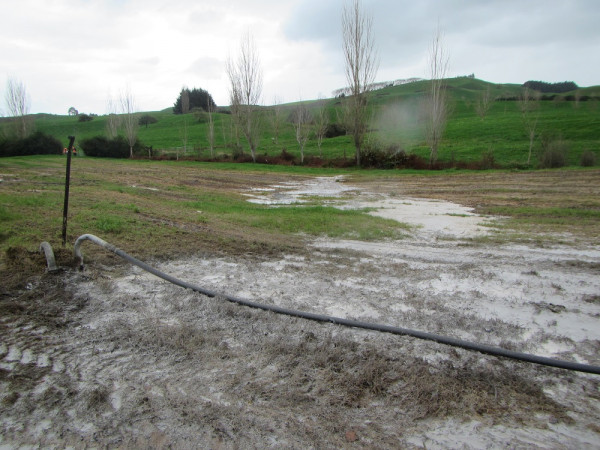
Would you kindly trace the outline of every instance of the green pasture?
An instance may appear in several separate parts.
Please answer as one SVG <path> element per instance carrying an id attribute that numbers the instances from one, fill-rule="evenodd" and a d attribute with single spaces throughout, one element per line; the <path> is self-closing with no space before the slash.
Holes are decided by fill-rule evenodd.
<path id="1" fill-rule="evenodd" d="M 597 240 L 600 212 L 598 168 L 574 168 L 559 170 L 473 172 L 464 170 L 406 171 L 339 169 L 316 169 L 307 167 L 185 161 L 160 161 L 78 157 L 73 159 L 70 196 L 68 242 L 85 233 L 96 234 L 141 256 L 163 258 L 188 252 L 223 251 L 235 253 L 281 251 L 302 248 L 303 235 L 365 240 L 399 239 L 415 231 L 404 224 L 370 215 L 367 210 L 343 210 L 332 207 L 326 198 L 307 198 L 307 203 L 275 207 L 248 202 L 243 193 L 252 187 L 268 187 L 292 179 L 302 180 L 312 176 L 345 174 L 359 186 L 387 185 L 391 195 L 413 195 L 428 191 L 433 198 L 444 198 L 451 192 L 453 201 L 470 203 L 475 197 L 479 213 L 505 217 L 496 227 L 505 235 L 527 240 L 534 236 L 565 236 L 574 234 Z M 58 246 L 61 241 L 65 164 L 64 156 L 0 157 L 0 251 L 19 246 L 35 250 L 43 240 Z M 499 235 L 488 239 L 504 239 Z"/>
<path id="2" fill-rule="evenodd" d="M 450 113 L 439 155 L 440 161 L 480 161 L 484 155 L 492 155 L 496 164 L 505 167 L 524 167 L 528 157 L 529 141 L 519 105 L 515 99 L 521 94 L 521 86 L 512 84 L 494 84 L 471 78 L 462 77 L 447 80 Z M 600 162 L 600 86 L 579 89 L 580 95 L 592 96 L 590 100 L 577 102 L 566 100 L 568 93 L 559 95 L 553 100 L 539 101 L 538 106 L 529 116 L 537 122 L 531 167 L 535 167 L 535 163 L 544 143 L 560 140 L 568 150 L 568 165 L 579 165 L 582 152 L 593 151 Z M 424 134 L 423 107 L 428 81 L 421 81 L 374 91 L 370 94 L 370 129 L 366 139 L 367 144 L 398 148 L 428 158 L 429 153 Z M 168 107 L 167 110 L 141 113 L 153 115 L 159 122 L 139 128 L 139 139 L 146 146 L 152 146 L 156 153 L 193 158 L 210 158 L 207 113 L 174 115 Z M 299 150 L 290 116 L 296 104 L 281 105 L 283 120 L 277 140 L 272 123 L 272 107 L 261 107 L 257 115 L 261 124 L 258 154 L 270 157 L 280 155 L 283 149 L 300 160 Z M 84 139 L 105 133 L 107 116 L 98 116 L 89 122 L 79 122 L 77 117 L 40 114 L 35 117 L 35 129 L 51 134 L 66 143 L 68 135 L 75 135 L 78 143 Z M 238 142 L 245 153 L 249 152 L 241 133 L 237 132 L 229 114 L 214 113 L 215 154 L 233 156 Z M 324 159 L 353 158 L 354 148 L 348 135 L 323 140 L 322 151 Z M 323 105 L 326 109 L 331 123 L 341 123 L 343 99 L 334 98 L 318 101 L 307 101 L 310 110 Z M 475 105 L 488 88 L 492 98 L 513 99 L 507 101 L 495 100 L 484 119 L 477 115 Z M 305 157 L 320 156 L 314 132 L 305 147 Z"/>
<path id="3" fill-rule="evenodd" d="M 243 176 L 248 166 L 256 168 L 249 176 L 260 178 L 256 165 L 130 160 L 119 160 L 104 158 L 73 158 L 69 211 L 69 242 L 79 235 L 86 233 L 96 234 L 145 254 L 175 248 L 180 252 L 183 247 L 197 250 L 204 242 L 209 248 L 242 245 L 245 250 L 264 241 L 293 242 L 287 236 L 327 236 L 366 240 L 403 237 L 409 228 L 395 221 L 371 216 L 365 211 L 342 210 L 326 205 L 319 199 L 306 204 L 275 207 L 251 203 L 235 188 L 229 187 L 229 182 Z M 65 165 L 64 156 L 9 157 L 0 159 L 1 186 L 0 199 L 0 249 L 5 250 L 11 247 L 34 248 L 46 240 L 57 246 L 61 239 Z M 222 186 L 212 188 L 205 186 L 214 178 L 223 179 Z M 308 169 L 296 167 L 296 177 Z M 291 167 L 281 167 L 282 173 L 291 173 Z"/>

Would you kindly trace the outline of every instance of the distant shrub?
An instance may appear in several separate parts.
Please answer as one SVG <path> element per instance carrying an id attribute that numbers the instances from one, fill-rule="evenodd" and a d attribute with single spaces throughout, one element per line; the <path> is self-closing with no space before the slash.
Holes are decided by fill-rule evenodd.
<path id="1" fill-rule="evenodd" d="M 62 150 L 63 146 L 60 141 L 52 136 L 44 134 L 45 133 L 39 131 L 23 139 L 10 139 L 0 140 L 0 156 L 19 156 L 45 154 L 60 154 Z"/>
<path id="2" fill-rule="evenodd" d="M 480 164 L 480 168 L 484 170 L 493 169 L 495 166 L 495 159 L 494 155 L 493 148 L 490 147 L 490 148 L 482 153 L 481 158 Z"/>
<path id="3" fill-rule="evenodd" d="M 582 154 L 580 160 L 580 165 L 583 167 L 591 167 L 595 165 L 596 163 L 596 154 L 592 151 L 588 150 L 585 150 Z"/>
<path id="4" fill-rule="evenodd" d="M 192 112 L 194 116 L 198 123 L 208 123 L 209 121 L 209 116 L 207 112 L 200 108 L 195 108 L 190 112 Z"/>
<path id="5" fill-rule="evenodd" d="M 94 116 L 88 114 L 82 113 L 77 116 L 79 122 L 88 122 L 93 120 Z"/>
<path id="6" fill-rule="evenodd" d="M 405 168 L 410 166 L 411 159 L 399 145 L 395 144 L 385 146 L 377 142 L 368 142 L 361 151 L 361 166 L 368 168 L 388 169 L 395 168 Z"/>
<path id="7" fill-rule="evenodd" d="M 235 143 L 228 145 L 231 149 L 232 157 L 233 160 L 237 160 L 244 157 L 244 153 L 243 148 L 240 144 L 236 143 Z"/>
<path id="8" fill-rule="evenodd" d="M 139 122 L 138 122 L 140 126 L 144 126 L 147 128 L 149 124 L 157 123 L 159 121 L 153 116 L 145 114 L 140 117 Z"/>
<path id="9" fill-rule="evenodd" d="M 367 142 L 361 150 L 360 157 L 361 166 L 365 168 L 383 168 L 383 166 L 387 165 L 387 157 L 386 153 L 379 143 L 373 142 Z"/>
<path id="10" fill-rule="evenodd" d="M 286 148 L 283 148 L 279 156 L 280 159 L 287 162 L 291 162 L 291 163 L 295 162 L 295 156 L 288 152 Z"/>
<path id="11" fill-rule="evenodd" d="M 539 164 L 540 168 L 557 168 L 567 166 L 568 145 L 565 141 L 558 139 L 560 140 L 542 140 L 542 148 L 539 160 Z"/>
<path id="12" fill-rule="evenodd" d="M 340 136 L 344 136 L 348 133 L 347 132 L 346 128 L 342 125 L 337 123 L 330 123 L 327 127 L 326 131 L 325 132 L 325 137 L 328 138 L 332 138 Z"/>
<path id="13" fill-rule="evenodd" d="M 118 136 L 113 139 L 109 139 L 103 136 L 97 136 L 81 141 L 80 146 L 87 156 L 98 157 L 127 158 L 130 156 L 130 149 L 127 140 L 122 136 Z M 139 155 L 143 153 L 144 149 L 143 145 L 137 140 L 133 149 L 135 155 Z"/>

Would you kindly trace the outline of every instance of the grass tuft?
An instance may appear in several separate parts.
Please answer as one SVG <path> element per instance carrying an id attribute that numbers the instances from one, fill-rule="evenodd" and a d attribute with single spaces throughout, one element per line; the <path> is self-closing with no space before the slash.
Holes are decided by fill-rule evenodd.
<path id="1" fill-rule="evenodd" d="M 123 219 L 119 217 L 111 216 L 105 216 L 97 219 L 95 225 L 96 229 L 102 232 L 107 233 L 118 234 L 124 231 L 125 227 L 125 223 Z"/>

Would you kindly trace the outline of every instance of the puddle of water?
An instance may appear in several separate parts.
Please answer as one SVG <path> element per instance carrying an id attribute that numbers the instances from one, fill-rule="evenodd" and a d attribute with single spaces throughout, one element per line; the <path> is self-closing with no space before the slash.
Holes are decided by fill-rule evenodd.
<path id="1" fill-rule="evenodd" d="M 303 182 L 289 182 L 278 185 L 274 185 L 268 188 L 252 189 L 250 193 L 243 194 L 250 197 L 248 201 L 253 203 L 269 205 L 286 205 L 298 203 L 304 203 L 308 201 L 310 197 L 318 196 L 323 197 L 339 197 L 348 192 L 357 189 L 343 183 L 344 176 L 337 176 L 333 177 L 319 177 Z M 256 192 L 263 193 L 257 196 Z"/>
<path id="2" fill-rule="evenodd" d="M 354 209 L 375 208 L 369 213 L 375 216 L 391 219 L 415 226 L 420 234 L 430 234 L 451 237 L 471 237 L 489 233 L 487 226 L 497 219 L 478 215 L 470 208 L 446 201 L 409 198 L 392 198 L 386 195 L 370 193 L 353 186 L 344 183 L 344 175 L 335 177 L 320 177 L 302 182 L 291 182 L 259 189 L 252 189 L 250 193 L 243 194 L 249 197 L 248 201 L 254 203 L 274 206 L 306 203 L 312 197 L 339 198 L 353 193 L 353 198 L 349 200 L 340 200 L 331 205 L 343 209 Z"/>

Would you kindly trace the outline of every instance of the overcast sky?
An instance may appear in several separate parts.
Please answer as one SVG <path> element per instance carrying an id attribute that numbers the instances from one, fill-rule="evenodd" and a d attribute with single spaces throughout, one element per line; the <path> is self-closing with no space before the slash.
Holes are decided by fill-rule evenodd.
<path id="1" fill-rule="evenodd" d="M 103 114 L 107 112 L 107 100 L 129 86 L 141 111 L 157 110 L 172 106 L 183 86 L 204 88 L 210 92 L 218 105 L 228 105 L 227 80 L 224 69 L 226 58 L 237 53 L 242 35 L 249 30 L 254 37 L 261 58 L 264 80 L 262 104 L 272 104 L 276 96 L 285 102 L 331 96 L 331 91 L 346 85 L 341 48 L 341 15 L 343 0 L 3 0 L 0 18 L 0 110 L 6 115 L 4 94 L 8 77 L 23 81 L 30 98 L 31 112 L 65 114 L 71 105 L 81 112 Z M 573 81 L 581 86 L 600 85 L 600 0 L 363 0 L 363 6 L 373 17 L 375 39 L 380 61 L 377 81 L 385 81 L 411 77 L 427 77 L 427 51 L 439 22 L 450 57 L 450 77 L 474 73 L 477 78 L 498 83 L 522 83 L 531 79 L 551 82 Z"/>

